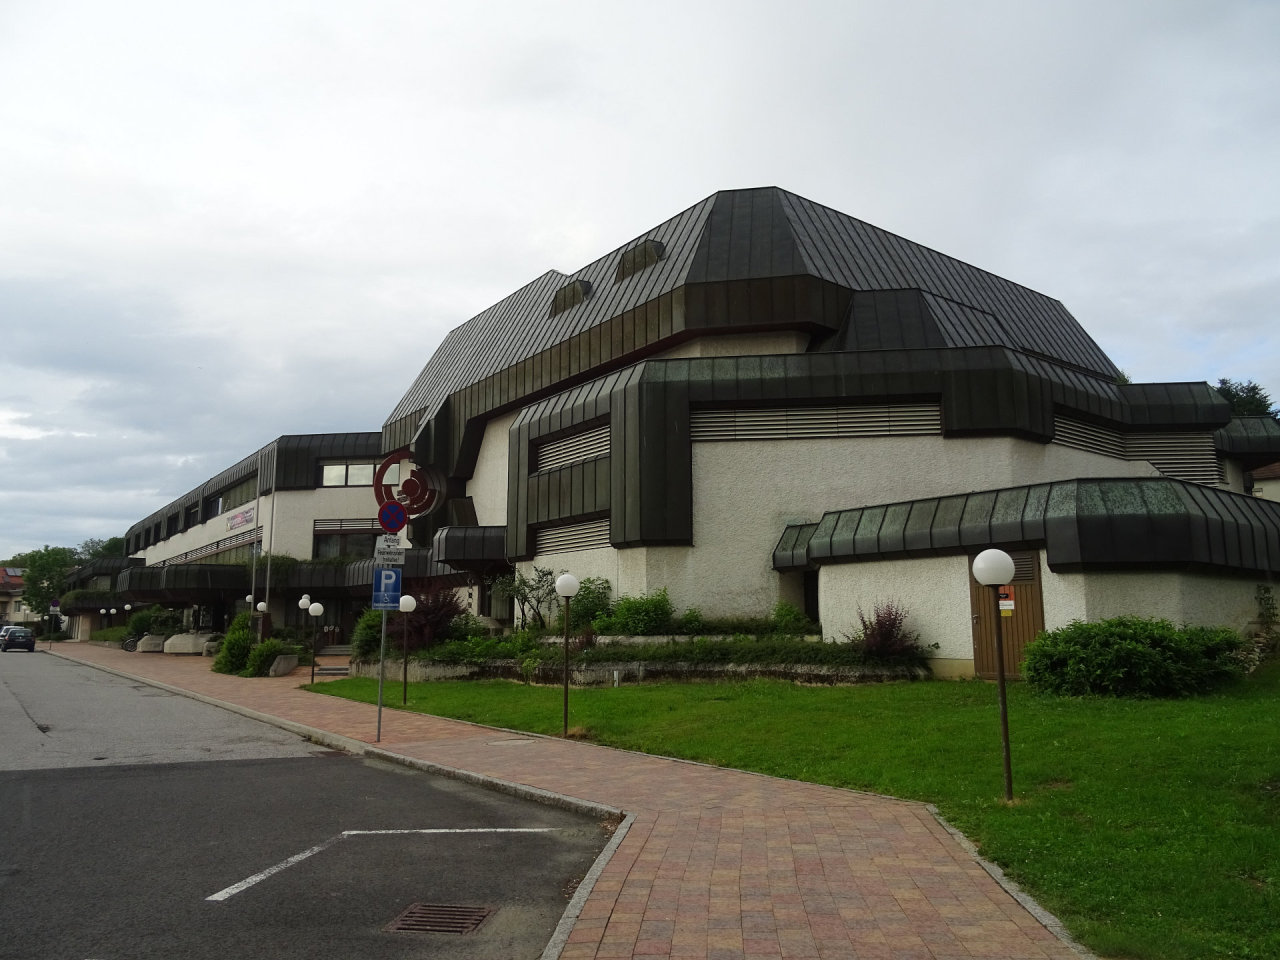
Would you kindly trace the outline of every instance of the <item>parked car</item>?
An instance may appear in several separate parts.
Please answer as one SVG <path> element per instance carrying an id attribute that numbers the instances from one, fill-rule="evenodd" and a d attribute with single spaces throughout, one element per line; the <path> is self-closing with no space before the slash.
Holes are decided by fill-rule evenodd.
<path id="1" fill-rule="evenodd" d="M 5 627 L 0 633 L 0 652 L 6 652 L 12 648 L 24 648 L 31 653 L 35 651 L 35 639 L 31 630 L 23 627 Z"/>

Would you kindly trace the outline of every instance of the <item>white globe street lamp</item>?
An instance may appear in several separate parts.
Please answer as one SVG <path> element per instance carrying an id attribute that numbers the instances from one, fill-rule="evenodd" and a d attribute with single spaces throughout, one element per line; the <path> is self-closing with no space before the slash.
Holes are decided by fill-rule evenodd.
<path id="1" fill-rule="evenodd" d="M 407 706 L 408 641 L 409 629 L 409 624 L 402 620 L 401 624 L 402 636 L 402 704 Z M 410 594 L 402 594 L 399 599 L 399 609 L 402 614 L 407 614 L 416 610 L 417 600 Z"/>
<path id="2" fill-rule="evenodd" d="M 563 728 L 562 735 L 567 738 L 568 720 L 569 668 L 569 636 L 571 600 L 579 592 L 580 584 L 576 577 L 569 573 L 562 573 L 555 582 L 555 592 L 565 600 L 564 617 L 564 656 L 563 679 Z"/>
<path id="3" fill-rule="evenodd" d="M 995 638 L 996 668 L 1003 756 L 1005 802 L 1012 802 L 1012 779 L 1005 679 L 1003 638 L 1003 612 L 1000 608 L 1000 588 L 1012 580 L 1015 573 L 1015 564 L 1009 554 L 1000 549 L 987 549 L 978 554 L 971 565 L 974 579 L 991 589 L 995 612 Z"/>
<path id="4" fill-rule="evenodd" d="M 311 682 L 314 683 L 315 665 L 317 654 L 317 629 L 318 619 L 324 614 L 324 606 L 318 602 L 306 603 L 302 602 L 310 600 L 309 596 L 304 595 L 303 600 L 299 602 L 299 608 L 307 610 L 308 614 L 312 617 L 313 627 L 311 666 Z"/>

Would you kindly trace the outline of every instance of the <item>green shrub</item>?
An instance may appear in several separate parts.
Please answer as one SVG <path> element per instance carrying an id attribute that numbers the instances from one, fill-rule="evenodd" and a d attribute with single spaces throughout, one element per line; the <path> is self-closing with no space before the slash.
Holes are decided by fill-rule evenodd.
<path id="1" fill-rule="evenodd" d="M 574 597 L 570 605 L 570 629 L 574 632 L 579 632 L 593 625 L 596 620 L 610 615 L 612 586 L 606 578 L 596 577 L 586 577 L 580 581 L 578 593 Z M 554 631 L 563 634 L 563 602 L 555 622 Z"/>
<path id="2" fill-rule="evenodd" d="M 277 638 L 269 638 L 252 647 L 246 659 L 246 666 L 239 672 L 243 677 L 263 677 L 267 676 L 271 666 L 277 656 L 293 652 L 293 648 Z"/>
<path id="3" fill-rule="evenodd" d="M 821 634 L 821 627 L 814 623 L 801 609 L 790 603 L 780 600 L 775 604 L 772 615 L 773 623 L 779 633 L 801 636 L 808 634 Z"/>
<path id="4" fill-rule="evenodd" d="M 1242 675 L 1244 668 L 1239 656 L 1244 642 L 1236 632 L 1227 628 L 1175 627 L 1170 621 L 1126 616 L 1097 622 L 1075 621 L 1062 628 L 1039 634 L 1027 648 L 1023 673 L 1031 688 L 1048 693 L 1071 696 L 1099 695 L 1131 697 L 1181 697 L 1201 693 Z"/>
<path id="5" fill-rule="evenodd" d="M 245 669 L 254 640 L 250 625 L 250 616 L 247 611 L 236 615 L 223 639 L 212 668 L 216 672 L 228 674 L 237 674 Z"/>
<path id="6" fill-rule="evenodd" d="M 776 634 L 760 636 L 739 634 L 727 639 L 696 638 L 685 640 L 601 646 L 579 652 L 575 659 L 579 663 L 600 663 L 622 660 L 655 663 L 798 665 L 861 666 L 881 662 L 870 660 L 860 645 L 853 643 L 819 643 L 806 641 L 796 637 Z M 925 658 L 922 650 L 918 659 L 921 663 Z M 548 659 L 555 655 L 548 650 Z"/>
<path id="7" fill-rule="evenodd" d="M 123 626 L 104 628 L 92 631 L 90 638 L 92 642 L 119 643 L 127 634 L 127 628 Z"/>
<path id="8" fill-rule="evenodd" d="M 598 634 L 630 636 L 645 636 L 670 633 L 673 623 L 673 610 L 666 587 L 654 593 L 638 597 L 623 596 L 617 599 L 610 613 L 593 622 L 593 627 Z"/>
<path id="9" fill-rule="evenodd" d="M 423 657 L 436 662 L 477 664 L 497 659 L 522 659 L 534 653 L 542 653 L 544 645 L 533 632 L 521 632 L 502 637 L 477 636 L 438 645 L 424 652 Z"/>
<path id="10" fill-rule="evenodd" d="M 706 622 L 698 608 L 687 608 L 673 624 L 674 633 L 684 635 L 692 635 L 707 632 L 705 626 Z"/>
<path id="11" fill-rule="evenodd" d="M 762 637 L 778 632 L 774 621 L 768 617 L 730 616 L 732 617 L 699 618 L 698 628 L 686 632 L 693 634 L 699 634 L 724 636 L 743 635 Z"/>
<path id="12" fill-rule="evenodd" d="M 156 607 L 150 626 L 149 633 L 167 638 L 183 632 L 184 628 L 183 615 L 181 611 Z M 233 623 L 243 617 L 248 630 L 249 616 L 247 612 L 239 613 Z"/>
<path id="13" fill-rule="evenodd" d="M 377 660 L 381 652 L 382 624 L 382 611 L 367 609 L 359 617 L 351 635 L 352 657 L 358 660 Z"/>
<path id="14" fill-rule="evenodd" d="M 133 612 L 127 622 L 128 635 L 139 637 L 150 634 L 167 638 L 181 632 L 183 628 L 183 617 L 181 611 L 167 609 L 159 605 L 153 605 Z"/>
<path id="15" fill-rule="evenodd" d="M 151 632 L 151 625 L 155 616 L 162 608 L 157 605 L 154 605 L 135 611 L 129 616 L 127 623 L 128 634 L 137 637 L 141 637 Z"/>
<path id="16" fill-rule="evenodd" d="M 471 637 L 480 637 L 489 635 L 490 627 L 483 620 L 470 612 L 466 612 L 456 617 L 450 623 L 446 635 L 448 641 L 463 641 Z"/>

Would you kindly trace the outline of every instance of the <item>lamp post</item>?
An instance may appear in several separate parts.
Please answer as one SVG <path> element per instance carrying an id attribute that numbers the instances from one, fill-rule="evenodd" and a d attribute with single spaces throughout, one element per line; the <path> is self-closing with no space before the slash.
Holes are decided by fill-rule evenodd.
<path id="1" fill-rule="evenodd" d="M 100 616 L 104 627 L 109 626 L 109 622 L 107 619 L 107 608 L 100 608 Z"/>
<path id="2" fill-rule="evenodd" d="M 408 642 L 409 626 L 406 620 L 402 618 L 401 624 L 403 652 L 402 671 L 402 705 L 407 706 L 407 688 Z M 410 594 L 402 594 L 399 600 L 399 609 L 402 614 L 412 613 L 416 608 L 416 599 Z"/>
<path id="3" fill-rule="evenodd" d="M 580 585 L 578 579 L 570 573 L 564 573 L 559 576 L 555 583 L 555 592 L 565 600 L 564 615 L 564 657 L 563 680 L 563 736 L 567 738 L 568 722 L 569 669 L 569 641 L 571 601 L 578 591 Z"/>
<path id="4" fill-rule="evenodd" d="M 306 608 L 307 612 L 313 619 L 312 653 L 311 660 L 311 683 L 314 683 L 315 669 L 315 664 L 317 649 L 316 643 L 318 618 L 322 616 L 324 612 L 324 606 L 318 602 L 312 602 Z"/>
<path id="5" fill-rule="evenodd" d="M 1015 561 L 1005 552 L 998 549 L 987 549 L 978 554 L 972 565 L 973 576 L 979 583 L 991 588 L 995 612 L 995 636 L 996 670 L 1002 742 L 1005 800 L 1009 803 L 1013 800 L 1010 746 L 1009 738 L 1004 663 L 1003 634 L 1003 618 L 1000 606 L 1000 586 L 1010 583 L 1015 573 Z"/>

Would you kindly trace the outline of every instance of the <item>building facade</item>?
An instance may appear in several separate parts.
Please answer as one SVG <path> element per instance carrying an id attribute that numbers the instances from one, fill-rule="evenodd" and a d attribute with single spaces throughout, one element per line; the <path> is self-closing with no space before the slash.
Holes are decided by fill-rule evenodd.
<path id="1" fill-rule="evenodd" d="M 280 543 L 309 558 L 326 549 L 319 523 L 349 523 L 356 539 L 374 530 L 375 501 L 322 500 L 324 469 L 342 464 L 363 483 L 373 463 L 398 464 L 386 490 L 406 504 L 433 503 L 405 532 L 411 576 L 426 585 L 482 587 L 495 573 L 538 566 L 608 579 L 615 596 L 667 591 L 677 609 L 696 608 L 706 616 L 767 614 L 778 601 L 793 603 L 821 621 L 829 640 L 855 631 L 860 613 L 888 600 L 904 606 L 943 675 L 990 674 L 993 620 L 967 569 L 972 556 L 991 545 L 1011 551 L 1017 564 L 1009 669 L 1036 629 L 1126 612 L 1245 627 L 1256 588 L 1280 572 L 1280 505 L 1246 494 L 1246 474 L 1280 458 L 1280 429 L 1272 418 L 1233 418 L 1225 401 L 1206 383 L 1130 384 L 1061 302 L 776 187 L 718 192 L 571 274 L 550 271 L 450 332 L 387 418 L 380 434 L 358 435 L 359 454 L 321 454 L 313 438 L 283 438 L 129 529 L 129 553 L 149 571 L 197 564 L 262 541 L 274 517 Z M 119 584 L 135 591 L 165 575 L 130 569 Z M 347 566 L 343 583 L 365 587 L 366 562 Z M 510 617 L 483 598 L 478 612 Z"/>

